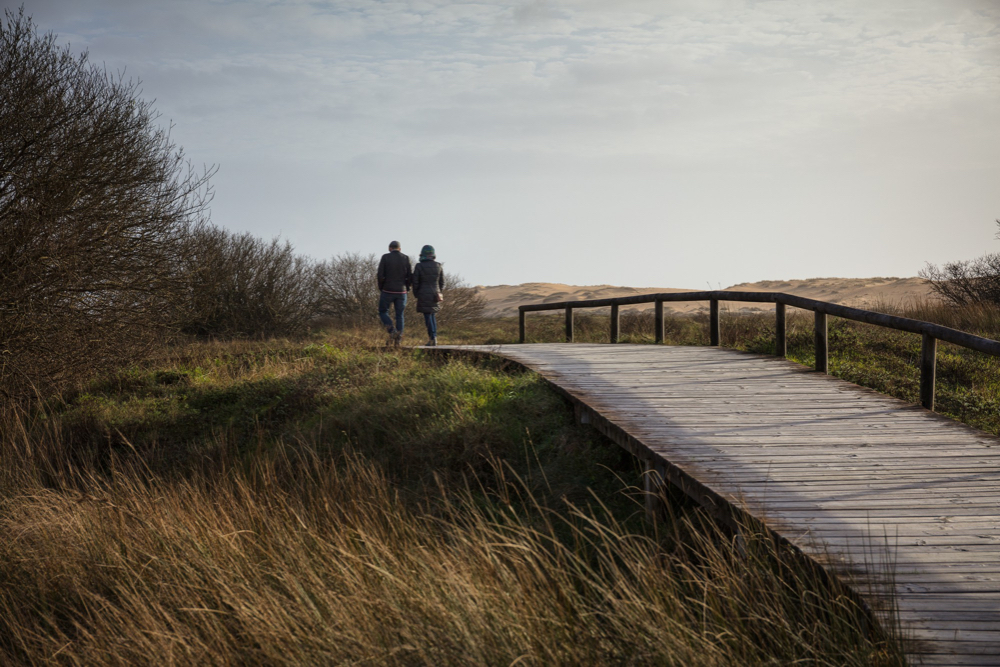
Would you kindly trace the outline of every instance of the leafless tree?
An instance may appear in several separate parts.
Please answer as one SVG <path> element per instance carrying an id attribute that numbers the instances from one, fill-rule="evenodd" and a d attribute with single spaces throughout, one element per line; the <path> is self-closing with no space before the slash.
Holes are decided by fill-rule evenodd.
<path id="1" fill-rule="evenodd" d="M 140 98 L 139 83 L 89 63 L 86 52 L 78 57 L 57 46 L 54 34 L 41 35 L 23 11 L 6 11 L 0 26 L 0 356 L 0 392 L 13 399 L 31 389 L 63 385 L 84 373 L 139 357 L 169 322 L 166 315 L 177 292 L 177 270 L 187 226 L 204 215 L 210 196 L 210 171 L 197 175 L 161 126 L 150 103 Z"/>
<path id="2" fill-rule="evenodd" d="M 376 277 L 379 260 L 375 254 L 345 253 L 334 257 L 321 264 L 319 270 L 322 293 L 317 300 L 324 305 L 319 310 L 339 323 L 353 326 L 369 324 L 373 326 L 377 324 L 377 306 L 379 295 Z M 444 325 L 451 323 L 482 317 L 487 303 L 474 287 L 469 287 L 460 276 L 450 274 L 446 269 L 445 276 L 444 300 L 438 319 Z M 412 323 L 417 316 L 416 300 L 411 297 L 408 301 L 407 316 Z"/>
<path id="3" fill-rule="evenodd" d="M 319 302 L 321 270 L 313 260 L 295 253 L 290 243 L 274 239 L 267 241 L 248 233 L 236 233 L 208 224 L 199 224 L 192 229 L 183 258 L 184 298 L 179 300 L 178 321 L 183 332 L 202 337 L 260 337 L 297 334 L 305 331 L 322 309 Z"/>
<path id="4" fill-rule="evenodd" d="M 354 252 L 337 255 L 319 265 L 318 270 L 321 293 L 318 300 L 322 305 L 320 309 L 321 313 L 340 323 L 356 326 L 368 323 L 373 324 L 376 320 L 376 306 L 379 296 L 377 281 L 378 258 L 373 254 L 364 255 L 360 253 Z"/>
<path id="5" fill-rule="evenodd" d="M 481 318 L 486 308 L 486 300 L 475 287 L 469 286 L 459 274 L 449 274 L 446 270 L 445 275 L 444 301 L 438 319 L 442 325 Z"/>
<path id="6" fill-rule="evenodd" d="M 934 292 L 949 302 L 956 305 L 967 305 L 988 303 L 1000 306 L 1000 253 L 990 253 L 975 259 L 948 263 L 940 267 L 930 264 L 920 271 L 920 276 L 928 281 Z M 996 221 L 1000 228 L 1000 220 Z M 1000 239 L 1000 231 L 996 236 Z"/>

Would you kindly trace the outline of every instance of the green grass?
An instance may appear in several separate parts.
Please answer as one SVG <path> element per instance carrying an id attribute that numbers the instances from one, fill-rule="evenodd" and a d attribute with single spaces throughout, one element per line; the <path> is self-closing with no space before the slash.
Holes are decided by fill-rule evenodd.
<path id="1" fill-rule="evenodd" d="M 744 665 L 753 664 L 902 665 L 899 646 L 875 628 L 843 592 L 829 587 L 790 552 L 748 526 L 745 554 L 732 547 L 732 535 L 683 502 L 673 504 L 670 519 L 653 524 L 643 517 L 637 465 L 619 448 L 573 420 L 571 408 L 534 373 L 405 351 L 381 350 L 367 333 L 330 333 L 306 340 L 199 344 L 168 351 L 157 362 L 101 379 L 25 415 L 5 417 L 0 451 L 0 663 L 7 664 L 603 664 Z M 480 339 L 504 336 L 501 322 L 484 324 Z"/>
<path id="2" fill-rule="evenodd" d="M 869 620 L 843 591 L 829 585 L 796 555 L 748 525 L 745 550 L 733 548 L 733 536 L 682 499 L 671 497 L 669 517 L 652 524 L 643 516 L 639 469 L 622 450 L 572 419 L 572 409 L 536 375 L 491 362 L 477 363 L 379 347 L 377 334 L 360 331 L 318 334 L 305 340 L 192 344 L 169 350 L 147 365 L 108 375 L 23 413 L 6 413 L 0 424 L 0 664 L 215 664 L 538 665 L 621 664 L 706 665 L 903 665 L 899 643 Z M 918 397 L 918 337 L 834 319 L 830 321 L 831 373 L 912 402 Z M 941 345 L 938 364 L 938 410 L 994 433 L 1000 433 L 1000 366 L 995 358 Z M 722 312 L 722 344 L 762 354 L 773 353 L 773 318 Z M 922 305 L 904 314 L 997 337 L 1000 319 L 991 309 L 956 311 Z M 448 326 L 441 343 L 514 343 L 516 318 Z M 707 316 L 668 316 L 665 335 L 670 344 L 707 344 Z M 792 313 L 788 325 L 789 359 L 812 364 L 812 318 Z M 606 342 L 608 315 L 579 313 L 575 322 L 578 342 Z M 624 311 L 622 341 L 653 343 L 652 316 Z M 529 341 L 559 341 L 562 316 L 530 315 Z"/>
<path id="3" fill-rule="evenodd" d="M 439 483 L 434 479 L 445 477 L 450 484 L 468 474 L 489 487 L 495 459 L 509 461 L 518 474 L 532 480 L 547 479 L 545 494 L 584 501 L 590 488 L 602 482 L 593 472 L 602 466 L 622 472 L 634 473 L 634 464 L 590 430 L 574 423 L 566 403 L 532 373 L 515 372 L 490 363 L 478 364 L 445 361 L 422 353 L 393 352 L 353 342 L 320 340 L 303 344 L 277 340 L 269 343 L 195 346 L 168 368 L 135 369 L 94 383 L 62 404 L 51 403 L 48 416 L 59 420 L 63 445 L 99 456 L 127 444 L 141 452 L 146 465 L 174 469 L 179 459 L 191 458 L 222 437 L 237 452 L 254 450 L 263 442 L 298 439 L 321 444 L 321 450 L 335 453 L 350 449 L 385 467 L 386 474 L 408 487 Z M 532 484 L 530 491 L 540 494 L 544 490 Z"/>

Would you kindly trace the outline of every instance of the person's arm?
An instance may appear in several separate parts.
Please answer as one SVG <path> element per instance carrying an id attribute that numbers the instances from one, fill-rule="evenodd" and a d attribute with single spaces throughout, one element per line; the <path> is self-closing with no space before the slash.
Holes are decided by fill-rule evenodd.
<path id="1" fill-rule="evenodd" d="M 407 257 L 406 263 L 407 267 L 406 271 L 405 288 L 408 290 L 415 285 L 415 274 L 411 265 Z"/>
<path id="2" fill-rule="evenodd" d="M 385 280 L 385 257 L 384 254 L 380 261 L 377 272 L 377 282 L 380 292 L 383 288 Z"/>
<path id="3" fill-rule="evenodd" d="M 438 291 L 443 291 L 445 286 L 445 279 L 443 270 L 443 266 L 439 272 L 438 283 Z"/>
<path id="4" fill-rule="evenodd" d="M 415 296 L 418 290 L 419 290 L 422 278 L 421 268 L 419 263 L 413 271 L 411 276 L 412 288 Z"/>

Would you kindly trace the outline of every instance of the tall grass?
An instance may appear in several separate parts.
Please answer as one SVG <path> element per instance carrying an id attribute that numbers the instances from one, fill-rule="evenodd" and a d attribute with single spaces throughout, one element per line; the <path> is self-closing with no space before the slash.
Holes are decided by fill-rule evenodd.
<path id="1" fill-rule="evenodd" d="M 744 665 L 749 664 L 903 664 L 898 645 L 869 626 L 866 614 L 766 536 L 747 530 L 745 550 L 732 549 L 733 536 L 692 509 L 675 505 L 672 519 L 652 525 L 642 519 L 637 472 L 615 446 L 573 422 L 570 411 L 535 375 L 370 348 L 362 337 L 340 336 L 314 341 L 195 345 L 156 365 L 99 381 L 32 414 L 5 416 L 0 447 L 0 660 L 1 664 L 566 664 Z"/>
<path id="2" fill-rule="evenodd" d="M 872 306 L 873 310 L 930 322 L 995 339 L 1000 339 L 1000 305 L 984 302 L 956 305 L 937 299 L 924 298 L 900 302 L 880 301 Z"/>

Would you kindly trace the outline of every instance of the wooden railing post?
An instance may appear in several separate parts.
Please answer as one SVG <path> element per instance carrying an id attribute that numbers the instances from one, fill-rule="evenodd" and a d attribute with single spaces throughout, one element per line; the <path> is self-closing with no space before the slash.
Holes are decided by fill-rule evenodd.
<path id="1" fill-rule="evenodd" d="M 935 402 L 936 356 L 937 341 L 943 341 L 1000 358 L 1000 340 L 994 340 L 931 323 L 778 292 L 727 292 L 718 290 L 692 292 L 644 294 L 631 296 L 539 304 L 526 304 L 519 306 L 519 342 L 526 342 L 526 312 L 565 310 L 565 341 L 574 341 L 574 308 L 612 308 L 611 338 L 614 343 L 620 340 L 620 306 L 655 303 L 655 339 L 658 344 L 664 343 L 666 338 L 664 313 L 666 301 L 710 301 L 710 345 L 717 346 L 721 345 L 719 300 L 775 304 L 775 355 L 781 357 L 787 356 L 787 306 L 814 311 L 815 321 L 814 341 L 816 370 L 829 374 L 828 319 L 830 315 L 844 319 L 922 335 L 921 372 L 921 404 L 932 410 Z"/>
<path id="2" fill-rule="evenodd" d="M 720 342 L 719 302 L 718 299 L 710 299 L 710 346 L 719 346 Z"/>
<path id="3" fill-rule="evenodd" d="M 815 332 L 814 336 L 815 344 L 815 369 L 820 372 L 825 373 L 829 373 L 828 352 L 828 334 L 827 317 L 826 313 L 815 311 Z"/>
<path id="4" fill-rule="evenodd" d="M 775 341 L 775 355 L 779 357 L 786 357 L 787 353 L 786 328 L 786 304 L 777 302 L 775 312 L 776 318 L 775 322 L 776 326 Z"/>
<path id="5" fill-rule="evenodd" d="M 664 312 L 663 301 L 657 299 L 654 303 L 654 318 L 655 342 L 661 345 L 664 341 Z"/>
<path id="6" fill-rule="evenodd" d="M 936 355 L 937 339 L 925 332 L 922 336 L 920 371 L 920 395 L 921 405 L 929 410 L 934 410 L 935 394 L 936 366 Z"/>

